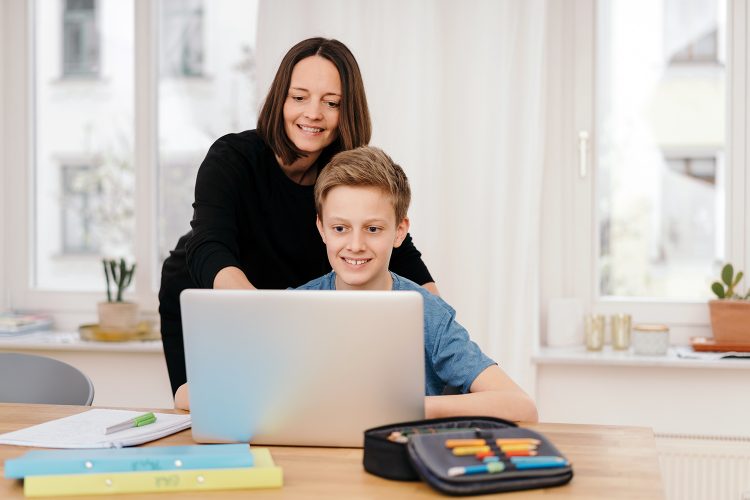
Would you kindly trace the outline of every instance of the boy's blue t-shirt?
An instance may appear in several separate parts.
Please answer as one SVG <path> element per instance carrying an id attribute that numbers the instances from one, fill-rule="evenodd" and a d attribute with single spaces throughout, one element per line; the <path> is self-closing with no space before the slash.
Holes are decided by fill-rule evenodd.
<path id="1" fill-rule="evenodd" d="M 447 385 L 460 389 L 462 393 L 468 393 L 471 385 L 481 371 L 496 363 L 483 353 L 477 344 L 470 340 L 467 330 L 455 320 L 455 310 L 439 297 L 434 295 L 422 287 L 407 279 L 392 273 L 394 291 L 411 290 L 419 292 L 423 296 L 424 310 L 425 387 L 426 395 L 441 395 Z M 297 288 L 299 290 L 335 290 L 335 272 L 332 271 Z"/>

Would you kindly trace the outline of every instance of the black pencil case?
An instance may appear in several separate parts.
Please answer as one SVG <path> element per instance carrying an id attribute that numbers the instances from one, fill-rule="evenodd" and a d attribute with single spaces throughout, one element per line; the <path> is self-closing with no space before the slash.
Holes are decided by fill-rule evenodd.
<path id="1" fill-rule="evenodd" d="M 519 427 L 511 421 L 489 417 L 458 417 L 426 420 L 388 425 L 367 430 L 365 436 L 363 465 L 366 471 L 383 478 L 399 480 L 417 480 L 421 479 L 440 492 L 452 495 L 471 495 L 551 487 L 565 484 L 573 478 L 573 470 L 569 462 L 545 436 L 532 430 Z M 502 463 L 503 470 L 469 475 L 451 476 L 448 471 L 453 468 L 479 465 L 483 463 L 473 455 L 465 456 L 454 456 L 452 450 L 446 447 L 446 439 L 480 439 L 492 444 L 498 439 L 517 439 L 522 438 L 538 440 L 535 451 L 539 456 L 556 457 L 560 463 L 551 468 L 523 469 L 510 461 L 523 459 L 506 457 L 500 449 L 493 444 L 492 449 Z M 394 433 L 401 433 L 395 441 Z"/>

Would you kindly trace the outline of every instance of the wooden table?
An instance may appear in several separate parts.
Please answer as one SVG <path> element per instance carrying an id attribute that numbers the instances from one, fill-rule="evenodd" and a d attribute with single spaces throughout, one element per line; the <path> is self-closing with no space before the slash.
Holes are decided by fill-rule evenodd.
<path id="1" fill-rule="evenodd" d="M 504 494 L 499 498 L 508 499 L 545 497 L 587 499 L 642 499 L 663 498 L 663 488 L 653 433 L 649 428 L 592 425 L 554 424 L 535 424 L 525 426 L 545 434 L 573 463 L 574 478 L 568 485 L 544 490 L 534 490 Z M 212 497 L 230 498 L 319 499 L 343 498 L 350 499 L 400 499 L 445 498 L 423 483 L 390 481 L 366 473 L 362 466 L 362 449 L 271 447 L 272 456 L 284 473 L 284 486 L 280 489 L 212 492 Z M 0 434 L 35 424 L 85 411 L 90 408 L 73 406 L 0 404 Z M 3 477 L 0 481 L 0 499 L 24 498 L 21 482 L 4 478 L 4 460 L 22 455 L 29 448 L 0 445 L 0 457 L 2 461 Z M 151 443 L 149 445 L 178 445 L 195 444 L 188 430 Z M 164 500 L 169 494 L 118 495 L 113 498 L 124 498 Z M 205 498 L 205 492 L 179 493 L 186 498 Z M 172 410 L 158 410 L 165 412 L 180 413 Z"/>

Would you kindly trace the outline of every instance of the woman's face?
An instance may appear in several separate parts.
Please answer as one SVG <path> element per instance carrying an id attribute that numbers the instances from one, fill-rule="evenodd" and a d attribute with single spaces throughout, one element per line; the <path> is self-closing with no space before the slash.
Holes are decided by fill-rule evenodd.
<path id="1" fill-rule="evenodd" d="M 286 134 L 298 149 L 313 155 L 318 154 L 336 139 L 339 116 L 339 109 L 342 96 L 340 77 L 336 68 L 332 62 L 320 56 L 311 56 L 299 61 L 293 69 L 287 97 L 284 104 L 283 113 Z"/>

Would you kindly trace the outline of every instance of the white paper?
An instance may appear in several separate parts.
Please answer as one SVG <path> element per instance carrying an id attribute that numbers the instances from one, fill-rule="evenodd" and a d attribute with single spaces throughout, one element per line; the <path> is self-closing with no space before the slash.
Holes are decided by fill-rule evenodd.
<path id="1" fill-rule="evenodd" d="M 191 426 L 191 415 L 155 413 L 156 422 L 144 426 L 131 428 L 105 435 L 106 428 L 143 414 L 144 412 L 124 410 L 93 409 L 82 413 L 58 419 L 0 435 L 0 444 L 54 448 L 108 448 L 138 445 L 150 441 L 178 432 Z"/>

